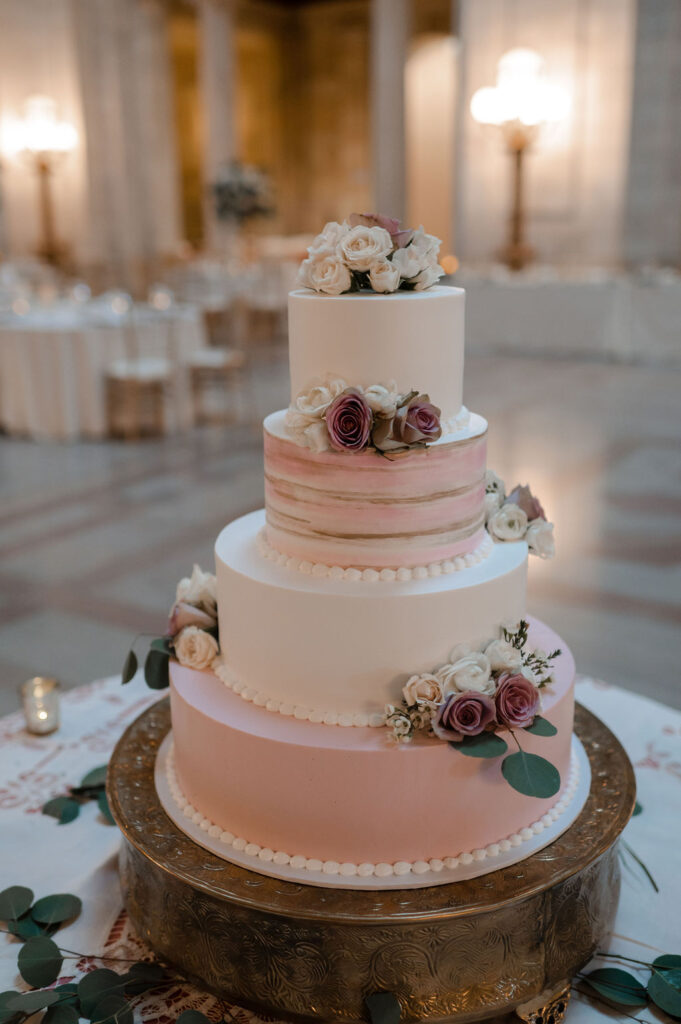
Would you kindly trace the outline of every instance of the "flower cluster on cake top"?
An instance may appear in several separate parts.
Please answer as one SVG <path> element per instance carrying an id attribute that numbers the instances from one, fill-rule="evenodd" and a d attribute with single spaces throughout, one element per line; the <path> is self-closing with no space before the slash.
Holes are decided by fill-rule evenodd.
<path id="1" fill-rule="evenodd" d="M 553 558 L 555 551 L 553 532 L 553 524 L 547 521 L 543 507 L 527 485 L 517 485 L 507 495 L 504 481 L 489 468 L 486 472 L 485 523 L 487 531 L 496 542 L 504 542 L 525 540 L 531 553 L 543 559 Z"/>
<path id="2" fill-rule="evenodd" d="M 486 641 L 476 647 L 461 643 L 451 652 L 450 661 L 433 672 L 410 676 L 404 687 L 402 704 L 386 706 L 386 724 L 397 742 L 410 742 L 418 731 L 445 741 L 462 753 L 472 757 L 491 758 L 505 755 L 509 747 L 499 732 L 511 733 L 519 752 L 509 755 L 502 764 L 502 773 L 512 787 L 530 795 L 549 797 L 559 790 L 560 778 L 556 768 L 544 759 L 523 751 L 516 735 L 521 729 L 541 736 L 556 735 L 556 728 L 539 714 L 542 708 L 541 690 L 554 681 L 551 663 L 561 654 L 560 649 L 549 653 L 528 647 L 528 623 L 522 619 L 518 625 L 501 629 L 501 636 Z"/>
<path id="3" fill-rule="evenodd" d="M 398 290 L 425 290 L 437 282 L 444 272 L 437 262 L 441 241 L 420 227 L 416 230 L 402 229 L 398 220 L 378 214 L 352 214 L 347 221 L 327 223 L 308 249 L 308 258 L 300 265 L 299 284 L 320 293 L 336 296 L 348 292 L 370 290 L 379 293 L 392 293 Z"/>
<path id="4" fill-rule="evenodd" d="M 442 435 L 441 410 L 430 402 L 430 396 L 413 391 L 399 394 L 394 383 L 376 384 L 366 388 L 349 386 L 342 378 L 329 376 L 323 379 L 311 381 L 307 388 L 298 394 L 286 413 L 286 425 L 294 442 L 318 452 L 332 450 L 343 452 L 358 452 L 371 448 L 389 457 L 407 450 L 426 447 Z"/>

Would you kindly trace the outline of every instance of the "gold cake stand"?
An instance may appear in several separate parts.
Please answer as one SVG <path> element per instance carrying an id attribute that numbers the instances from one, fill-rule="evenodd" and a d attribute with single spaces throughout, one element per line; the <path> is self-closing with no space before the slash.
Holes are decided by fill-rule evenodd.
<path id="1" fill-rule="evenodd" d="M 169 702 L 163 699 L 135 720 L 121 738 L 110 761 L 107 788 L 111 808 L 123 835 L 120 872 L 126 908 L 139 935 L 163 958 L 198 985 L 234 1003 L 272 1017 L 306 1021 L 367 1021 L 364 997 L 378 991 L 392 992 L 401 1003 L 403 1021 L 477 1021 L 514 1012 L 524 1021 L 546 1024 L 562 1021 L 570 991 L 570 979 L 589 960 L 612 924 L 621 884 L 616 843 L 635 806 L 635 779 L 628 757 L 612 733 L 586 709 L 577 705 L 575 727 L 589 757 L 592 779 L 588 801 L 572 826 L 550 845 L 521 862 L 471 880 L 431 887 L 377 892 L 316 887 L 270 878 L 232 864 L 196 845 L 168 819 L 156 795 L 154 773 L 156 754 L 170 726 Z"/>

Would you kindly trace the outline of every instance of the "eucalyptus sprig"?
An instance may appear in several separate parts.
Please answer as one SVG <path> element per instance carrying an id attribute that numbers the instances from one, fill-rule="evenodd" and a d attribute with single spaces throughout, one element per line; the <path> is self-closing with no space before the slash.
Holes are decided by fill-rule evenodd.
<path id="1" fill-rule="evenodd" d="M 676 1018 L 681 1018 L 681 956 L 674 954 L 663 954 L 651 962 L 630 958 L 620 954 L 606 953 L 598 953 L 604 958 L 610 958 L 627 961 L 650 971 L 649 977 L 643 981 L 619 967 L 602 967 L 588 973 L 578 975 L 579 979 L 608 1003 L 619 1008 L 651 1005 Z"/>
<path id="2" fill-rule="evenodd" d="M 89 771 L 82 779 L 78 786 L 69 787 L 66 795 L 59 795 L 52 798 L 45 803 L 42 808 L 42 813 L 57 819 L 60 825 L 66 824 L 74 820 L 79 816 L 81 807 L 90 800 L 96 802 L 105 822 L 114 826 L 115 822 L 110 810 L 105 789 L 106 780 L 107 764 L 103 764 Z"/>

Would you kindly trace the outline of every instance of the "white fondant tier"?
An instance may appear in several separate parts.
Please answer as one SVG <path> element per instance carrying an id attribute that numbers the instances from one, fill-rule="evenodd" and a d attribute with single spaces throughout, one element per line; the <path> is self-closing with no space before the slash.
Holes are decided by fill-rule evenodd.
<path id="1" fill-rule="evenodd" d="M 352 385 L 365 387 L 394 380 L 399 391 L 406 392 L 413 388 L 428 394 L 446 422 L 458 414 L 462 404 L 464 353 L 464 290 L 456 288 L 436 286 L 422 292 L 398 292 L 390 294 L 361 293 L 333 297 L 302 289 L 289 293 L 289 355 L 292 399 L 312 380 L 333 373 Z"/>
<path id="2" fill-rule="evenodd" d="M 309 717 L 309 711 L 372 715 L 399 698 L 402 685 L 412 673 L 428 672 L 447 662 L 452 648 L 460 642 L 481 642 L 497 635 L 501 623 L 516 622 L 525 614 L 527 547 L 524 542 L 497 544 L 485 560 L 457 573 L 402 581 L 377 580 L 377 584 L 296 573 L 261 556 L 257 536 L 265 523 L 262 509 L 234 521 L 219 534 L 215 550 L 222 659 L 241 684 L 264 699 L 298 707 L 300 717 Z"/>
<path id="3" fill-rule="evenodd" d="M 280 553 L 321 565 L 383 569 L 421 566 L 465 555 L 479 548 L 484 539 L 484 513 L 487 422 L 473 413 L 467 427 L 426 448 L 406 452 L 391 460 L 374 450 L 352 453 L 334 451 L 314 452 L 290 440 L 283 411 L 267 416 L 264 425 L 266 534 L 269 544 Z"/>
<path id="4" fill-rule="evenodd" d="M 555 661 L 555 683 L 543 691 L 542 715 L 557 728 L 551 737 L 518 732 L 521 748 L 547 758 L 561 773 L 560 793 L 543 799 L 523 795 L 510 787 L 501 774 L 502 758 L 484 759 L 463 756 L 446 742 L 420 735 L 409 745 L 395 746 L 387 729 L 346 729 L 313 724 L 274 714 L 239 699 L 210 672 L 196 672 L 171 663 L 171 703 L 177 789 L 185 803 L 184 812 L 197 823 L 224 833 L 223 844 L 267 862 L 274 854 L 305 863 L 306 870 L 341 874 L 340 865 L 354 865 L 359 874 L 372 865 L 376 876 L 426 871 L 432 863 L 463 857 L 460 863 L 491 858 L 543 829 L 564 811 L 570 795 L 570 765 L 574 702 L 574 661 L 560 638 L 543 624 L 531 621 L 531 645 L 564 651 Z M 511 754 L 516 744 L 503 733 Z"/>

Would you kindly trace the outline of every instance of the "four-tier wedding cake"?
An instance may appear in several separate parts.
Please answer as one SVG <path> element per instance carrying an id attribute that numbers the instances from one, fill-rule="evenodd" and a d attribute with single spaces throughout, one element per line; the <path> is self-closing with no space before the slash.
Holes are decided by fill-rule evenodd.
<path id="1" fill-rule="evenodd" d="M 322 884 L 374 887 L 433 884 L 482 873 L 526 856 L 570 825 L 579 809 L 579 753 L 573 737 L 574 663 L 563 642 L 546 625 L 525 618 L 528 551 L 547 558 L 553 551 L 552 529 L 539 502 L 525 485 L 507 493 L 502 481 L 486 468 L 486 420 L 463 406 L 464 291 L 439 285 L 438 241 L 423 231 L 406 232 L 390 219 L 366 215 L 325 227 L 300 270 L 302 287 L 289 295 L 290 408 L 265 419 L 265 508 L 229 523 L 215 542 L 216 577 L 196 571 L 179 585 L 169 633 L 172 729 L 159 782 L 170 814 L 195 838 L 220 855 L 261 872 Z"/>

